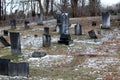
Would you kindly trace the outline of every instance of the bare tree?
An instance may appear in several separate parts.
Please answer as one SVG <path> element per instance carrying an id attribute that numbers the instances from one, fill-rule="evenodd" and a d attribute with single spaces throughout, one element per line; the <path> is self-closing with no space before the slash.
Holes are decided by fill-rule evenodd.
<path id="1" fill-rule="evenodd" d="M 72 12 L 72 17 L 77 17 L 78 15 L 78 0 L 71 0 L 71 4 Z"/>

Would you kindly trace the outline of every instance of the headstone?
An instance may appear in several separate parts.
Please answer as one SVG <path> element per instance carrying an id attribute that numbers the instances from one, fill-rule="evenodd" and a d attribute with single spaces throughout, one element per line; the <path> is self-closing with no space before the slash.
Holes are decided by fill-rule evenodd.
<path id="1" fill-rule="evenodd" d="M 103 12 L 102 15 L 102 27 L 100 28 L 105 29 L 110 29 L 110 13 L 108 12 Z"/>
<path id="2" fill-rule="evenodd" d="M 46 34 L 43 34 L 43 38 L 42 36 L 43 42 L 43 47 L 49 47 L 51 44 L 51 36 Z"/>
<path id="3" fill-rule="evenodd" d="M 29 22 L 30 21 L 25 21 L 24 24 L 25 29 L 29 29 L 29 24 L 28 26 Z"/>
<path id="4" fill-rule="evenodd" d="M 49 27 L 44 27 L 44 34 L 49 34 Z"/>
<path id="5" fill-rule="evenodd" d="M 3 30 L 3 34 L 4 36 L 8 36 L 8 30 Z"/>
<path id="6" fill-rule="evenodd" d="M 11 27 L 11 29 L 16 29 L 16 20 L 14 19 L 10 21 Z"/>
<path id="7" fill-rule="evenodd" d="M 68 45 L 72 43 L 73 41 L 72 42 L 71 37 L 69 31 L 69 20 L 68 13 L 63 13 L 62 16 L 62 28 L 60 36 L 60 40 L 58 42 L 59 44 L 63 44 Z"/>
<path id="8" fill-rule="evenodd" d="M 29 73 L 29 64 L 25 62 L 17 63 L 12 62 L 8 63 L 8 68 L 9 70 L 8 75 L 11 76 L 23 76 L 28 77 Z"/>
<path id="9" fill-rule="evenodd" d="M 75 35 L 82 35 L 82 26 L 80 24 L 76 24 L 75 27 Z"/>
<path id="10" fill-rule="evenodd" d="M 120 13 L 117 13 L 118 21 L 120 21 Z"/>
<path id="11" fill-rule="evenodd" d="M 10 46 L 10 45 L 7 41 L 3 36 L 0 36 L 0 42 L 6 47 Z"/>
<path id="12" fill-rule="evenodd" d="M 0 59 L 0 75 L 8 75 L 8 64 L 10 61 L 10 59 Z"/>
<path id="13" fill-rule="evenodd" d="M 44 52 L 34 52 L 33 54 L 32 52 L 32 57 L 42 57 L 46 56 L 46 53 Z"/>
<path id="14" fill-rule="evenodd" d="M 20 34 L 17 32 L 10 32 L 10 36 L 11 48 L 11 53 L 14 54 L 20 54 L 21 52 L 21 47 L 20 38 Z"/>
<path id="15" fill-rule="evenodd" d="M 57 32 L 61 34 L 62 21 L 62 16 L 61 12 L 56 12 L 56 21 L 57 19 L 56 31 Z"/>
<path id="16" fill-rule="evenodd" d="M 96 26 L 96 21 L 92 21 L 92 26 Z"/>
<path id="17" fill-rule="evenodd" d="M 37 15 L 37 24 L 39 25 L 43 25 L 43 15 L 39 13 Z"/>
<path id="18" fill-rule="evenodd" d="M 49 28 L 47 27 L 44 28 L 44 33 L 42 38 L 43 40 L 43 47 L 49 47 L 51 44 L 51 36 L 49 34 Z"/>
<path id="19" fill-rule="evenodd" d="M 89 36 L 91 37 L 89 38 L 96 39 L 97 39 L 97 36 L 94 30 L 92 30 L 88 32 Z"/>

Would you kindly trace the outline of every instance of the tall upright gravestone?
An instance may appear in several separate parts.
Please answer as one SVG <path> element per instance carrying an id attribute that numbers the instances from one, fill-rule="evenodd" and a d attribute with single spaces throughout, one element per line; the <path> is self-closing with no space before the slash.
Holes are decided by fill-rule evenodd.
<path id="1" fill-rule="evenodd" d="M 39 25 L 43 25 L 43 14 L 38 13 L 37 16 L 37 24 Z"/>
<path id="2" fill-rule="evenodd" d="M 21 52 L 21 47 L 20 38 L 20 34 L 17 32 L 10 32 L 10 36 L 11 48 L 11 53 L 14 54 L 20 54 Z"/>
<path id="3" fill-rule="evenodd" d="M 110 29 L 110 13 L 108 12 L 103 12 L 102 15 L 102 24 L 101 28 L 104 29 Z"/>
<path id="4" fill-rule="evenodd" d="M 48 27 L 44 27 L 44 33 L 42 39 L 43 37 L 43 47 L 49 47 L 51 44 L 51 36 L 49 34 L 49 28 Z"/>
<path id="5" fill-rule="evenodd" d="M 69 20 L 68 13 L 63 13 L 62 16 L 62 30 L 60 36 L 60 40 L 58 42 L 59 44 L 63 44 L 68 45 L 72 43 L 73 41 L 72 42 L 71 37 L 69 31 Z"/>
<path id="6" fill-rule="evenodd" d="M 57 24 L 55 30 L 56 28 L 56 32 L 61 33 L 62 23 L 62 16 L 61 12 L 56 12 L 56 16 Z"/>
<path id="7" fill-rule="evenodd" d="M 10 20 L 11 29 L 16 29 L 16 21 L 17 20 L 14 19 Z"/>

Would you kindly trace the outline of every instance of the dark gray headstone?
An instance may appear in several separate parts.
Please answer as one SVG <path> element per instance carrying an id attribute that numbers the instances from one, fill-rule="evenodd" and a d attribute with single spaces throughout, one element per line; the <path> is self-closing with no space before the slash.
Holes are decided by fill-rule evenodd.
<path id="1" fill-rule="evenodd" d="M 82 35 L 82 26 L 80 24 L 76 24 L 75 27 L 75 35 Z"/>
<path id="2" fill-rule="evenodd" d="M 43 34 L 43 38 L 42 36 L 43 40 L 43 47 L 49 47 L 51 44 L 51 36 L 46 34 Z"/>
<path id="3" fill-rule="evenodd" d="M 20 54 L 21 52 L 21 47 L 20 38 L 20 34 L 17 32 L 10 32 L 10 36 L 11 48 L 11 53 L 14 54 Z"/>
<path id="4" fill-rule="evenodd" d="M 92 26 L 96 26 L 96 21 L 92 21 Z"/>
<path id="5" fill-rule="evenodd" d="M 0 42 L 6 47 L 10 46 L 10 45 L 7 41 L 3 36 L 0 36 Z"/>
<path id="6" fill-rule="evenodd" d="M 96 39 L 97 39 L 97 36 L 94 30 L 92 30 L 88 32 L 89 36 L 91 37 L 89 38 Z"/>
<path id="7" fill-rule="evenodd" d="M 11 29 L 16 29 L 16 20 L 14 19 L 10 21 L 11 27 Z"/>
<path id="8" fill-rule="evenodd" d="M 25 21 L 24 24 L 25 29 L 29 29 L 29 24 L 28 26 L 29 22 L 30 21 Z"/>
<path id="9" fill-rule="evenodd" d="M 37 24 L 39 25 L 43 25 L 43 15 L 38 13 L 37 16 Z"/>
<path id="10" fill-rule="evenodd" d="M 8 30 L 3 30 L 3 34 L 4 36 L 8 36 Z"/>
<path id="11" fill-rule="evenodd" d="M 101 28 L 104 29 L 110 29 L 110 13 L 108 12 L 103 12 L 102 15 L 102 24 Z"/>
<path id="12" fill-rule="evenodd" d="M 17 63 L 11 62 L 9 63 L 8 64 L 8 68 L 9 70 L 8 75 L 11 76 L 24 76 L 28 77 L 29 73 L 29 64 L 24 62 L 20 63 Z"/>
<path id="13" fill-rule="evenodd" d="M 59 39 L 58 43 L 68 45 L 72 43 L 73 41 L 72 42 L 71 37 L 69 31 L 69 18 L 68 13 L 63 13 L 62 16 L 62 25 L 61 29 L 60 40 Z"/>
<path id="14" fill-rule="evenodd" d="M 32 52 L 32 57 L 42 57 L 46 56 L 46 53 L 44 52 L 34 52 L 33 54 Z"/>
<path id="15" fill-rule="evenodd" d="M 8 64 L 10 61 L 10 59 L 0 59 L 0 75 L 8 75 Z"/>
<path id="16" fill-rule="evenodd" d="M 49 27 L 44 27 L 44 34 L 49 34 Z"/>

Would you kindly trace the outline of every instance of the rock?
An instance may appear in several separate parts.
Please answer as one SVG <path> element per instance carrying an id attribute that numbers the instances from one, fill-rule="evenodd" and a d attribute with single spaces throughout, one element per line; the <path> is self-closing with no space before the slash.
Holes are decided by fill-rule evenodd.
<path id="1" fill-rule="evenodd" d="M 46 53 L 44 52 L 34 52 L 33 54 L 32 52 L 32 57 L 42 57 L 46 56 Z"/>

